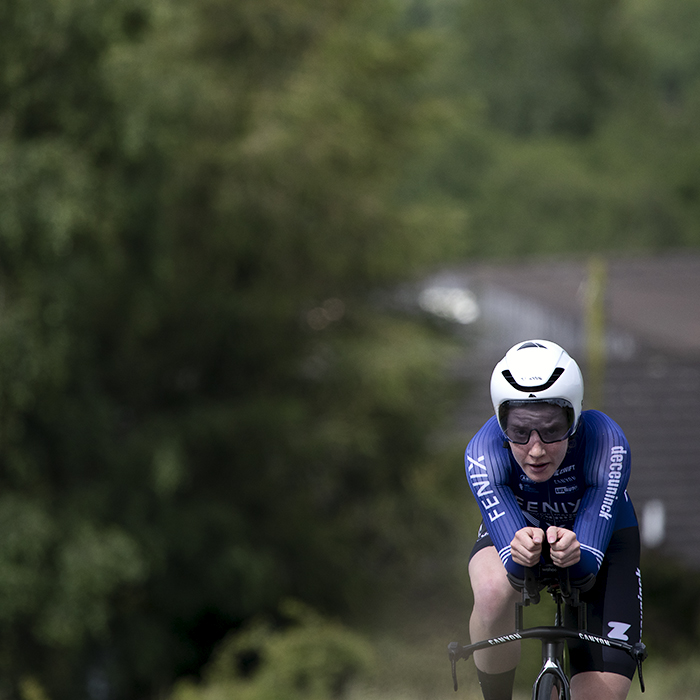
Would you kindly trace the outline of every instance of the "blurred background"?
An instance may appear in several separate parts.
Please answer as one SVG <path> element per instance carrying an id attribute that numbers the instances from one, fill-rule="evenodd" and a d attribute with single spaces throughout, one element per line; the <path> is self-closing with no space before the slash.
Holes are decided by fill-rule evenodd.
<path id="1" fill-rule="evenodd" d="M 697 698 L 700 691 L 700 513 L 695 432 L 700 413 L 700 0 L 52 0 L 5 0 L 0 12 L 0 700 L 385 700 L 478 696 L 472 662 L 462 666 L 460 694 L 453 694 L 445 645 L 466 638 L 471 598 L 466 568 L 479 517 L 463 473 L 463 451 L 471 435 L 489 417 L 488 378 L 494 365 L 517 340 L 539 336 L 560 342 L 581 362 L 587 382 L 586 406 L 605 409 L 627 432 L 634 454 L 630 490 L 643 526 L 648 698 Z M 523 698 L 531 681 L 526 658 L 517 680 Z"/>

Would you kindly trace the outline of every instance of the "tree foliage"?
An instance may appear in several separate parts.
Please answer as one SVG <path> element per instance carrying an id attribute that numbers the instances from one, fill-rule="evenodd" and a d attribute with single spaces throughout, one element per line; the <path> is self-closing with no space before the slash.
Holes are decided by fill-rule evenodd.
<path id="1" fill-rule="evenodd" d="M 282 629 L 263 620 L 255 620 L 246 629 L 227 640 L 216 653 L 205 673 L 203 682 L 197 685 L 189 679 L 181 681 L 176 687 L 173 700 L 225 700 L 234 697 L 244 700 L 322 700 L 342 694 L 347 686 L 359 676 L 368 676 L 374 669 L 374 650 L 366 640 L 336 622 L 329 621 L 297 603 L 286 601 L 283 606 L 288 625 Z"/>
<path id="2" fill-rule="evenodd" d="M 574 251 L 657 249 L 699 245 L 697 159 L 695 128 L 698 100 L 697 46 L 689 38 L 698 27 L 698 5 L 695 1 L 663 4 L 650 0 L 640 3 L 621 0 L 591 0 L 584 2 L 435 1 L 431 23 L 449 35 L 437 83 L 444 94 L 454 94 L 461 113 L 468 115 L 457 128 L 447 131 L 441 147 L 424 164 L 424 181 L 443 199 L 464 212 L 462 234 L 467 255 L 505 256 Z"/>
<path id="3" fill-rule="evenodd" d="M 410 87 L 426 58 L 421 37 L 392 31 L 394 8 L 380 3 L 126 0 L 105 6 L 80 0 L 44 4 L 15 0 L 2 7 L 0 272 L 2 276 L 0 380 L 4 540 L 0 552 L 0 663 L 8 694 L 35 676 L 52 698 L 80 696 L 93 678 L 103 678 L 116 697 L 149 697 L 184 672 L 195 672 L 223 633 L 290 594 L 329 610 L 350 611 L 364 602 L 380 577 L 390 586 L 418 548 L 426 548 L 441 522 L 411 479 L 429 457 L 424 436 L 440 411 L 439 380 L 445 345 L 430 331 L 378 305 L 371 295 L 443 255 L 444 239 L 426 239 L 412 223 L 416 212 L 393 205 L 397 176 L 425 119 Z"/>

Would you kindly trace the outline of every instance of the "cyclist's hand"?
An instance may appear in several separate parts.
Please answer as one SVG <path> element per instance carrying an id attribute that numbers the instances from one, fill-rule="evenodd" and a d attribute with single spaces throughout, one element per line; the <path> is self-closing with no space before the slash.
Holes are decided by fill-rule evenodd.
<path id="1" fill-rule="evenodd" d="M 516 532 L 511 544 L 511 556 L 513 561 L 521 566 L 532 567 L 539 563 L 542 550 L 545 534 L 542 529 L 531 527 L 526 527 Z"/>
<path id="2" fill-rule="evenodd" d="M 579 562 L 580 558 L 580 545 L 574 532 L 565 528 L 550 526 L 547 530 L 547 540 L 550 545 L 550 554 L 553 564 L 560 568 L 564 568 L 569 567 Z"/>

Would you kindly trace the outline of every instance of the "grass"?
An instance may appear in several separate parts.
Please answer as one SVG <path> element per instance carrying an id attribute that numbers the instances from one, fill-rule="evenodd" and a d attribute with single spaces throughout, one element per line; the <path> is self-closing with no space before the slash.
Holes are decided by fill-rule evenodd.
<path id="1" fill-rule="evenodd" d="M 482 700 L 475 674 L 466 671 L 466 667 L 460 669 L 460 690 L 456 693 L 452 690 L 448 667 L 444 669 L 444 673 L 435 673 L 435 669 L 431 669 L 419 679 L 417 685 L 412 685 L 415 675 L 421 672 L 417 669 L 412 669 L 402 678 L 392 680 L 392 675 L 396 673 L 396 669 L 389 673 L 384 681 L 365 687 L 356 687 L 348 695 L 347 700 L 435 700 Z M 637 677 L 634 678 L 628 700 L 697 700 L 700 696 L 700 657 L 680 664 L 670 664 L 664 661 L 653 663 L 649 662 L 644 672 L 647 691 L 642 695 Z M 531 690 L 519 688 L 514 695 L 514 700 L 531 700 Z M 428 679 L 434 679 L 434 683 Z"/>

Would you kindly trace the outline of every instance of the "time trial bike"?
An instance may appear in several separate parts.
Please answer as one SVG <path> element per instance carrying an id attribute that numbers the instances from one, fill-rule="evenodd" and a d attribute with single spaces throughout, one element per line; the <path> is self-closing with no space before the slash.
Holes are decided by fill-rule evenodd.
<path id="1" fill-rule="evenodd" d="M 596 580 L 592 575 L 585 580 L 571 581 L 567 569 L 557 569 L 554 577 L 538 578 L 537 569 L 525 569 L 525 580 L 509 576 L 512 585 L 522 593 L 522 599 L 516 603 L 515 616 L 515 629 L 513 633 L 467 645 L 452 641 L 448 646 L 454 689 L 458 690 L 456 664 L 459 659 L 467 659 L 476 651 L 519 640 L 540 639 L 542 646 L 542 667 L 533 685 L 532 700 L 552 700 L 553 696 L 561 700 L 570 700 L 570 677 L 564 661 L 565 644 L 569 640 L 581 640 L 589 644 L 595 644 L 624 651 L 636 662 L 641 691 L 645 691 L 642 669 L 642 664 L 648 655 L 645 645 L 640 642 L 633 644 L 592 634 L 587 631 L 586 603 L 581 598 L 581 593 L 590 589 Z M 524 607 L 540 603 L 540 593 L 546 587 L 556 605 L 555 625 L 524 628 Z M 576 628 L 566 626 L 565 619 L 577 619 Z"/>

